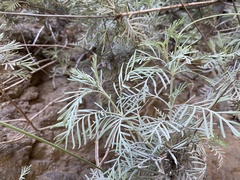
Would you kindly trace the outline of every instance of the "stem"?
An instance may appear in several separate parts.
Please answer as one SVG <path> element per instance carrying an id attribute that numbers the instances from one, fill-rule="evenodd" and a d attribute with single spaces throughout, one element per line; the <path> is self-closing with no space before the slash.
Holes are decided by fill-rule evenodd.
<path id="1" fill-rule="evenodd" d="M 129 12 L 121 13 L 114 15 L 100 16 L 102 15 L 70 15 L 52 14 L 43 14 L 25 13 L 6 12 L 4 12 L 0 11 L 0 14 L 8 15 L 25 16 L 39 17 L 46 18 L 84 18 L 91 19 L 89 18 L 102 19 L 117 19 L 121 17 L 142 14 L 151 13 L 149 12 L 163 11 L 173 9 L 181 8 L 182 6 L 182 4 L 176 4 L 178 5 L 173 5 L 157 8 L 155 8 L 143 10 Z M 219 2 L 219 0 L 210 0 L 208 1 L 199 2 L 187 3 L 183 5 L 186 7 L 192 7 L 205 6 Z"/>
<path id="2" fill-rule="evenodd" d="M 35 135 L 25 131 L 16 127 L 1 121 L 0 120 L 0 124 L 10 129 L 14 130 L 23 134 L 27 136 L 35 139 L 41 142 L 51 146 L 65 153 L 82 161 L 90 165 L 95 168 L 96 168 L 102 171 L 103 173 L 104 171 L 104 170 L 92 163 L 85 159 L 70 152 L 62 148 L 57 145 L 46 140 Z"/>
<path id="3" fill-rule="evenodd" d="M 211 49 L 212 53 L 214 53 L 211 47 L 209 46 L 208 41 L 206 37 L 202 32 L 201 30 L 197 24 L 197 22 L 196 24 L 192 16 L 188 10 L 187 8 L 182 1 L 183 0 L 180 0 L 181 3 L 186 12 L 191 20 L 194 24 L 197 29 L 201 35 L 206 45 L 208 45 L 210 51 Z"/>
<path id="4" fill-rule="evenodd" d="M 173 109 L 173 101 L 174 101 L 173 97 L 172 93 L 173 95 L 173 90 L 174 78 L 174 74 L 171 75 L 170 88 L 170 92 L 169 93 L 170 99 L 169 103 L 170 101 L 170 107 L 168 108 L 170 108 L 169 112 L 170 118 L 171 121 L 172 117 L 173 111 L 172 113 Z"/>

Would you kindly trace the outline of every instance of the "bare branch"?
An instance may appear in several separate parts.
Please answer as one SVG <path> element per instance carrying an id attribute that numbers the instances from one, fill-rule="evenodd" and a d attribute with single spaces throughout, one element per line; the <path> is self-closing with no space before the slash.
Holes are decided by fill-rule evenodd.
<path id="1" fill-rule="evenodd" d="M 96 15 L 69 15 L 51 14 L 43 14 L 25 13 L 6 12 L 0 12 L 0 14 L 10 15 L 23 16 L 41 17 L 46 18 L 85 18 L 90 19 L 88 18 L 106 19 L 114 19 L 126 16 L 130 16 L 140 14 L 144 14 L 157 11 L 161 11 L 179 8 L 183 7 L 182 6 L 182 4 L 176 4 L 178 5 L 173 5 L 164 7 L 148 9 L 146 10 L 142 10 L 130 12 L 122 13 L 115 15 L 106 16 Z M 204 5 L 208 5 L 213 4 L 219 2 L 219 0 L 211 0 L 209 1 L 198 2 L 188 3 L 184 4 L 185 7 L 192 7 Z"/>

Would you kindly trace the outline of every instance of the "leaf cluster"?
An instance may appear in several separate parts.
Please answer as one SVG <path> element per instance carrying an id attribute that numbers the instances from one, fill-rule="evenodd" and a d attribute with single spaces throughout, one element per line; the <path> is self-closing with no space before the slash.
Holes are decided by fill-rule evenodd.
<path id="1" fill-rule="evenodd" d="M 9 86 L 13 84 L 22 80 L 28 79 L 28 81 L 31 77 L 31 75 L 35 70 L 37 66 L 37 62 L 35 62 L 35 59 L 29 54 L 22 56 L 18 54 L 18 50 L 23 48 L 22 46 L 17 43 L 13 41 L 11 42 L 5 42 L 1 45 L 0 50 L 0 73 L 1 85 L 8 87 Z M 0 34 L 0 40 L 3 40 L 4 36 L 3 34 L 4 33 Z"/>

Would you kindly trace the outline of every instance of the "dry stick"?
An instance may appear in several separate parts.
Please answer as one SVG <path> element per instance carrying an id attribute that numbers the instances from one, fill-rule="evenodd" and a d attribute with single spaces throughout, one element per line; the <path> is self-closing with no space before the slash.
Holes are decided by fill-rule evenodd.
<path id="1" fill-rule="evenodd" d="M 65 48 L 72 49 L 72 47 L 67 47 L 69 46 L 73 46 L 75 45 L 70 45 L 66 46 L 66 45 L 52 44 L 24 44 L 18 43 L 21 45 L 32 47 L 56 47 Z M 5 45 L 0 45 L 0 47 L 3 47 Z"/>
<path id="2" fill-rule="evenodd" d="M 207 46 L 208 42 L 205 36 L 200 29 L 196 23 L 195 23 L 193 18 L 187 9 L 186 6 L 182 1 L 183 0 L 180 0 L 180 2 L 187 13 L 192 22 L 194 22 L 195 27 L 197 28 L 200 33 L 206 44 Z M 210 47 L 209 49 L 213 52 Z"/>
<path id="3" fill-rule="evenodd" d="M 70 47 L 69 47 L 57 44 L 30 44 L 18 43 L 18 45 L 33 47 L 57 47 L 68 48 L 72 48 Z M 0 45 L 0 47 L 4 47 L 6 45 Z"/>
<path id="4" fill-rule="evenodd" d="M 108 144 L 107 149 L 104 156 L 99 164 L 99 167 L 101 167 L 101 166 L 105 160 L 109 153 L 111 148 L 111 143 L 109 143 L 109 146 Z M 114 141 L 113 140 L 113 137 L 112 136 L 110 142 Z"/>
<path id="5" fill-rule="evenodd" d="M 103 163 L 107 157 L 110 151 L 111 147 L 111 143 L 108 144 L 107 149 L 105 153 L 103 158 L 102 159 L 100 163 L 99 160 L 99 140 L 97 140 L 95 142 L 95 157 L 96 165 L 99 167 L 101 167 Z M 114 141 L 113 140 L 113 137 L 112 135 L 110 142 Z M 98 135 L 97 138 L 98 139 Z"/>
<path id="6" fill-rule="evenodd" d="M 101 167 L 101 166 L 105 160 L 110 151 L 111 147 L 111 145 L 109 144 L 106 151 L 104 156 L 99 164 L 99 167 Z"/>
<path id="7" fill-rule="evenodd" d="M 39 36 L 44 28 L 44 26 L 42 26 L 38 32 L 33 42 L 34 45 L 37 41 Z M 26 44 L 26 43 L 25 42 L 25 44 Z"/>
<path id="8" fill-rule="evenodd" d="M 80 63 L 80 61 L 84 60 L 84 57 L 88 55 L 86 54 L 89 52 L 84 52 L 86 53 L 81 54 L 76 63 L 75 68 L 77 69 Z"/>
<path id="9" fill-rule="evenodd" d="M 4 12 L 0 11 L 0 14 L 7 15 L 25 16 L 37 17 L 48 18 L 96 18 L 100 19 L 101 18 L 113 19 L 117 16 L 107 16 L 91 15 L 67 15 L 53 14 L 55 15 L 51 14 L 42 14 L 26 13 L 22 13 L 8 12 Z"/>
<path id="10" fill-rule="evenodd" d="M 31 121 L 34 119 L 46 109 L 55 102 L 64 97 L 66 95 L 63 95 L 59 97 L 50 102 L 42 109 L 40 111 L 30 118 Z"/>
<path id="11" fill-rule="evenodd" d="M 4 91 L 5 91 L 19 84 L 20 84 L 26 80 L 24 79 L 21 80 L 7 87 L 2 89 Z"/>
<path id="12" fill-rule="evenodd" d="M 0 121 L 7 123 L 12 122 L 18 122 L 22 121 L 26 122 L 26 120 L 22 118 L 18 119 L 4 120 L 4 119 Z"/>
<path id="13" fill-rule="evenodd" d="M 32 123 L 31 121 L 34 119 L 40 114 L 48 107 L 54 103 L 56 101 L 60 99 L 66 95 L 63 95 L 55 99 L 48 104 L 40 111 L 30 118 L 28 122 L 30 122 L 31 125 Z M 24 137 L 25 136 L 24 134 L 22 135 L 17 138 L 16 139 L 4 142 L 0 142 L 0 144 L 5 144 L 14 142 L 18 141 Z M 19 121 L 17 122 L 22 121 L 26 121 L 26 117 L 25 119 L 19 119 L 11 120 L 1 121 L 4 122 L 10 122 Z M 52 126 L 48 126 L 43 128 L 38 129 L 38 131 L 41 131 L 52 128 Z M 33 126 L 32 127 L 35 129 Z"/>
<path id="14" fill-rule="evenodd" d="M 7 83 L 12 81 L 13 80 L 14 82 L 14 77 L 15 76 L 11 77 L 3 82 L 2 84 L 4 85 L 7 84 Z"/>
<path id="15" fill-rule="evenodd" d="M 0 141 L 0 145 L 5 144 L 6 144 L 18 141 L 24 137 L 26 135 L 22 134 L 20 134 L 22 135 L 17 138 L 12 140 L 1 142 Z"/>
<path id="16" fill-rule="evenodd" d="M 97 166 L 100 167 L 102 166 L 100 166 L 99 157 L 99 140 L 97 140 L 95 142 L 95 161 Z M 97 135 L 97 139 L 98 139 L 99 133 Z"/>
<path id="17" fill-rule="evenodd" d="M 42 109 L 40 111 L 30 118 L 31 121 L 33 121 L 33 119 L 34 119 L 39 115 L 46 109 L 55 102 L 59 100 L 65 96 L 66 95 L 63 95 L 59 97 L 50 102 Z M 46 127 L 40 128 L 39 131 L 43 131 L 43 130 L 52 128 L 52 126 L 48 126 Z"/>
<path id="18" fill-rule="evenodd" d="M 66 95 L 63 95 L 59 97 L 50 102 L 42 109 L 36 113 L 36 114 L 29 118 L 31 122 L 45 110 L 51 105 L 55 102 L 59 100 L 65 96 Z M 8 123 L 10 122 L 14 122 L 25 121 L 26 123 L 26 120 L 22 118 L 23 119 L 18 119 L 6 120 L 2 120 L 0 121 Z M 52 128 L 52 126 L 46 126 L 48 127 L 39 128 L 39 131 L 42 131 L 43 130 Z"/>
<path id="19" fill-rule="evenodd" d="M 57 60 L 53 60 L 55 61 L 52 61 L 40 67 L 32 72 L 31 74 L 38 72 L 37 71 L 41 70 L 46 67 L 57 62 Z"/>
<path id="20" fill-rule="evenodd" d="M 43 59 L 36 61 L 39 63 L 44 63 L 49 61 L 53 61 L 52 60 L 51 58 L 45 58 L 47 59 Z"/>
<path id="21" fill-rule="evenodd" d="M 180 8 L 182 7 L 182 4 L 178 4 L 176 5 L 172 5 L 164 7 L 148 9 L 146 10 L 133 11 L 133 12 L 120 13 L 116 15 L 107 16 L 91 15 L 64 15 L 56 14 L 52 15 L 48 14 L 42 14 L 24 13 L 6 12 L 4 12 L 0 11 L 0 14 L 10 15 L 25 16 L 39 17 L 48 18 L 59 18 L 57 17 L 66 18 L 98 18 L 98 19 L 102 18 L 109 19 L 114 19 L 126 16 L 130 16 L 139 14 L 143 14 L 157 11 L 161 11 L 173 9 Z M 202 5 L 206 5 L 213 4 L 219 2 L 219 0 L 210 0 L 208 1 L 199 2 L 187 3 L 183 5 L 186 7 L 192 7 Z"/>
<path id="22" fill-rule="evenodd" d="M 164 7 L 150 9 L 144 10 L 134 11 L 132 12 L 122 13 L 117 16 L 130 16 L 140 14 L 152 12 L 156 11 L 160 11 L 172 9 L 181 8 L 182 6 L 182 4 L 177 4 L 179 5 L 172 5 Z M 219 2 L 219 0 L 211 0 L 209 1 L 200 2 L 188 3 L 184 4 L 185 7 L 192 7 L 196 6 L 205 5 L 213 4 Z"/>
<path id="23" fill-rule="evenodd" d="M 218 33 L 216 32 L 229 33 L 233 33 L 233 31 L 238 29 L 238 27 L 235 27 L 226 29 L 219 30 L 215 30 L 212 32 Z"/>
<path id="24" fill-rule="evenodd" d="M 15 83 L 13 82 L 17 83 L 20 81 L 17 79 L 13 79 L 17 77 L 15 76 L 13 76 L 3 82 L 2 84 L 5 86 L 5 84 L 10 83 Z"/>
<path id="25" fill-rule="evenodd" d="M 238 13 L 235 2 L 234 0 L 232 1 L 234 8 L 235 12 L 238 14 Z M 239 25 L 240 25 L 240 19 L 239 15 L 237 15 L 237 17 Z"/>
<path id="26" fill-rule="evenodd" d="M 19 112 L 19 113 L 23 115 L 23 116 L 31 126 L 34 130 L 39 131 L 32 123 L 25 113 L 21 110 L 15 102 L 4 92 L 2 88 L 0 88 L 0 92 L 10 101 Z"/>
<path id="27" fill-rule="evenodd" d="M 47 27 L 49 31 L 50 29 L 51 35 L 55 43 L 57 43 L 57 40 L 52 29 L 52 28 L 51 24 L 46 23 L 46 27 Z"/>
<path id="28" fill-rule="evenodd" d="M 24 45 L 29 55 L 32 57 L 30 52 L 28 46 L 26 46 L 26 41 L 22 33 L 23 32 L 20 32 L 24 43 L 23 45 Z M 37 36 L 35 39 L 34 41 L 35 43 L 35 40 L 37 41 L 37 39 L 36 38 L 39 38 L 38 37 L 40 33 L 38 33 Z M 33 74 L 34 72 L 30 73 Z M 35 70 L 36 73 L 37 70 Z M 34 44 L 34 43 L 33 43 L 33 44 Z"/>
<path id="29" fill-rule="evenodd" d="M 26 40 L 25 40 L 24 36 L 20 30 L 20 33 L 24 43 L 24 46 L 26 44 Z M 28 47 L 26 46 L 25 47 L 27 51 L 29 55 L 30 54 L 31 54 Z"/>

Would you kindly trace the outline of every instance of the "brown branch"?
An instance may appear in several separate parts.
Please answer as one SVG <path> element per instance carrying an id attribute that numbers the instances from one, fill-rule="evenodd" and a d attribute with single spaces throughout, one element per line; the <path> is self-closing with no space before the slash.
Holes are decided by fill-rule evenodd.
<path id="1" fill-rule="evenodd" d="M 26 41 L 24 36 L 22 32 L 20 31 L 21 36 L 25 46 L 25 43 L 26 45 Z M 27 54 L 31 54 L 28 47 L 26 46 L 25 47 L 27 52 L 29 53 Z"/>
<path id="2" fill-rule="evenodd" d="M 180 0 L 180 2 L 188 15 L 191 20 L 194 24 L 197 29 L 201 35 L 207 46 L 208 44 L 208 42 L 205 36 L 200 29 L 196 23 L 195 23 L 193 18 L 188 10 L 186 6 L 182 1 L 183 0 Z M 210 48 L 209 48 L 210 50 L 212 49 Z"/>
<path id="3" fill-rule="evenodd" d="M 7 141 L 1 142 L 0 141 L 0 145 L 5 144 L 12 143 L 18 141 L 24 137 L 26 135 L 22 134 L 20 136 L 15 138 L 15 139 Z"/>
<path id="4" fill-rule="evenodd" d="M 18 43 L 18 45 L 26 46 L 33 47 L 56 47 L 65 48 L 72 49 L 70 48 L 74 47 L 74 45 L 70 45 L 66 46 L 66 45 L 52 44 L 24 44 Z M 3 47 L 5 45 L 0 45 L 0 47 Z M 68 47 L 71 46 L 73 47 Z"/>
<path id="5" fill-rule="evenodd" d="M 104 156 L 99 164 L 99 167 L 101 167 L 108 155 L 110 151 L 111 147 L 111 143 L 109 143 L 109 146 L 108 144 L 107 149 L 104 155 Z M 113 136 L 111 139 L 112 142 L 113 138 Z"/>
<path id="6" fill-rule="evenodd" d="M 104 156 L 99 164 L 99 166 L 100 168 L 107 157 L 110 151 L 111 147 L 111 145 L 108 145 L 107 149 Z"/>
<path id="7" fill-rule="evenodd" d="M 0 11 L 0 14 L 8 15 L 25 16 L 39 17 L 46 18 L 95 18 L 102 19 L 100 18 L 107 19 L 115 19 L 126 16 L 138 15 L 139 14 L 144 14 L 157 11 L 163 11 L 172 9 L 181 8 L 182 6 L 182 4 L 178 4 L 176 5 L 172 5 L 163 7 L 155 8 L 144 10 L 134 11 L 130 12 L 120 13 L 116 15 L 105 16 L 97 15 L 69 15 L 51 14 L 43 14 L 25 13 L 6 12 L 4 12 Z M 208 5 L 213 4 L 219 2 L 219 0 L 210 0 L 208 1 L 199 2 L 187 3 L 183 5 L 186 7 L 196 7 L 204 5 Z"/>
<path id="8" fill-rule="evenodd" d="M 15 83 L 2 89 L 4 91 L 5 91 L 13 87 L 18 85 L 19 84 L 20 84 L 26 80 L 24 79 L 20 79 L 22 80 L 19 80 Z M 6 81 L 2 83 L 3 85 L 7 83 L 9 81 Z M 11 79 L 13 79 L 12 77 Z"/>
<path id="9" fill-rule="evenodd" d="M 238 14 L 238 13 L 238 11 L 234 0 L 232 1 L 235 12 Z M 237 17 L 239 25 L 240 25 L 240 19 L 239 15 L 238 15 L 237 16 Z"/>
<path id="10" fill-rule="evenodd" d="M 130 16 L 140 14 L 148 13 L 157 11 L 161 11 L 173 9 L 180 8 L 182 7 L 182 4 L 178 4 L 176 5 L 172 5 L 158 8 L 154 8 L 145 10 L 134 11 L 132 12 L 122 13 L 117 16 Z M 186 7 L 191 7 L 205 5 L 213 4 L 219 2 L 218 0 L 211 0 L 209 1 L 199 2 L 187 3 L 183 5 Z"/>
<path id="11" fill-rule="evenodd" d="M 59 100 L 63 98 L 65 95 L 63 95 L 59 97 L 50 102 L 42 109 L 40 111 L 30 118 L 31 121 L 33 121 L 33 119 L 34 119 L 38 116 L 45 110 L 54 103 Z"/>
<path id="12" fill-rule="evenodd" d="M 20 114 L 22 114 L 22 115 L 31 126 L 34 130 L 39 131 L 33 124 L 29 118 L 27 116 L 18 106 L 4 91 L 1 87 L 0 90 L 0 92 L 10 101 Z"/>
<path id="13" fill-rule="evenodd" d="M 63 98 L 65 95 L 63 95 L 59 97 L 50 102 L 42 109 L 35 114 L 31 117 L 29 118 L 31 122 L 38 116 L 42 113 L 50 106 L 57 101 Z M 6 120 L 2 120 L 0 121 L 8 123 L 12 122 L 14 122 L 25 121 L 26 123 L 26 120 L 22 118 L 20 119 L 16 119 Z M 52 127 L 53 126 L 49 126 L 41 128 L 38 130 L 40 131 L 47 129 L 51 129 Z"/>
<path id="14" fill-rule="evenodd" d="M 0 11 L 0 14 L 7 15 L 25 16 L 37 17 L 48 18 L 96 18 L 101 19 L 99 18 L 113 19 L 116 17 L 114 16 L 107 16 L 91 15 L 67 15 L 53 14 L 55 15 L 51 14 L 42 14 L 26 13 L 22 13 L 8 12 L 4 12 Z"/>
<path id="15" fill-rule="evenodd" d="M 95 142 L 95 161 L 97 166 L 101 167 L 99 160 L 99 145 L 98 134 L 97 136 L 97 140 Z"/>
<path id="16" fill-rule="evenodd" d="M 33 74 L 41 70 L 43 70 L 43 68 L 44 68 L 51 65 L 52 64 L 56 63 L 57 61 L 58 60 L 54 60 L 40 67 L 32 72 L 30 73 Z"/>

